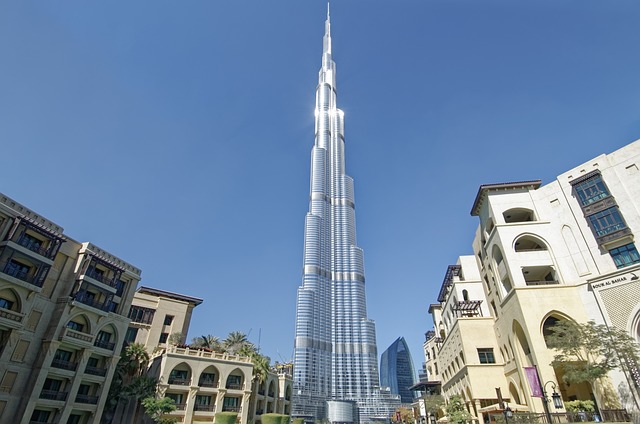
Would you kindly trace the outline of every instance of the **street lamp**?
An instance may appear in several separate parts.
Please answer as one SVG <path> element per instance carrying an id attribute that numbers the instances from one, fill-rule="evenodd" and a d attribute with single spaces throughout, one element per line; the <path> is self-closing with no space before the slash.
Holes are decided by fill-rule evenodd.
<path id="1" fill-rule="evenodd" d="M 553 392 L 551 396 L 555 409 L 559 409 L 563 407 L 561 396 L 556 390 L 557 386 L 554 381 L 549 381 L 544 384 L 542 394 L 543 394 L 543 398 L 545 410 L 549 424 L 552 424 L 552 420 L 550 411 L 548 406 L 549 398 L 548 399 L 546 388 L 548 384 L 551 384 Z"/>
<path id="2" fill-rule="evenodd" d="M 513 417 L 513 413 L 510 407 L 509 407 L 507 403 L 506 406 L 503 413 L 504 413 L 505 419 L 505 424 L 508 424 L 509 420 L 509 418 L 511 418 Z"/>
<path id="3" fill-rule="evenodd" d="M 430 423 L 432 424 L 436 424 L 436 418 L 434 414 L 432 412 L 429 416 Z"/>

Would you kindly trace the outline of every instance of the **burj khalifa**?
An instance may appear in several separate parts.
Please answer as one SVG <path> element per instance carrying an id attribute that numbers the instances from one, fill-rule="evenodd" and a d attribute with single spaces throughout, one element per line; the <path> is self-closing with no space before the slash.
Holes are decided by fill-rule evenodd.
<path id="1" fill-rule="evenodd" d="M 311 153 L 309 211 L 305 217 L 303 270 L 302 285 L 298 288 L 297 299 L 294 350 L 294 386 L 292 416 L 305 417 L 310 419 L 327 418 L 332 422 L 330 415 L 347 409 L 350 403 L 362 416 L 367 405 L 378 390 L 379 382 L 377 363 L 377 352 L 374 322 L 367 318 L 363 250 L 357 246 L 353 179 L 346 174 L 345 163 L 344 112 L 337 108 L 336 65 L 332 58 L 332 48 L 329 11 L 327 11 L 321 67 L 316 91 L 315 110 L 315 140 Z M 338 419 L 343 422 L 356 421 L 357 417 Z"/>

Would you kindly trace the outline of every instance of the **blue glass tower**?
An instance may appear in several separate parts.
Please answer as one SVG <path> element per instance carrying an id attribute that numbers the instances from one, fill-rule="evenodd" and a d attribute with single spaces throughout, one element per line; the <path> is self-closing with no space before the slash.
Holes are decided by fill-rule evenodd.
<path id="1" fill-rule="evenodd" d="M 327 14 L 323 44 L 322 64 L 316 93 L 315 116 L 315 141 L 311 153 L 311 172 L 309 208 L 305 221 L 305 229 L 302 285 L 298 288 L 294 348 L 294 386 L 292 415 L 323 419 L 327 401 L 355 401 L 361 412 L 379 386 L 377 364 L 377 353 L 374 323 L 367 318 L 366 308 L 363 251 L 356 243 L 354 188 L 353 179 L 345 173 L 344 114 L 336 105 L 336 66 L 332 58 L 329 12 Z"/>
<path id="2" fill-rule="evenodd" d="M 413 402 L 413 393 L 408 389 L 416 383 L 415 378 L 415 373 L 412 360 L 411 355 L 405 340 L 403 337 L 398 337 L 381 356 L 380 373 L 380 379 L 381 385 L 390 388 L 391 393 L 400 395 L 401 403 L 409 403 Z"/>

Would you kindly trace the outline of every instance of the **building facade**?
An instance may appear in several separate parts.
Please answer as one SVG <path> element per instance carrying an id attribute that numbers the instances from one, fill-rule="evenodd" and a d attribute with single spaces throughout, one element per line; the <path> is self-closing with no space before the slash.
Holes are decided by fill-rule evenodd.
<path id="1" fill-rule="evenodd" d="M 143 343 L 152 357 L 147 375 L 158 380 L 157 397 L 169 397 L 175 402 L 176 410 L 164 418 L 174 418 L 185 424 L 212 423 L 218 412 L 233 412 L 238 414 L 237 424 L 260 422 L 261 415 L 265 413 L 289 414 L 291 409 L 292 391 L 291 367 L 280 367 L 271 369 L 263 382 L 254 379 L 252 360 L 248 357 L 215 352 L 209 349 L 184 345 L 194 308 L 202 303 L 203 299 L 148 287 L 140 287 L 135 293 L 129 315 L 131 321 L 127 334 L 127 342 Z M 115 414 L 118 422 L 151 422 L 138 411 L 125 406 Z"/>
<path id="2" fill-rule="evenodd" d="M 591 320 L 621 329 L 640 340 L 640 258 L 635 243 L 635 234 L 640 233 L 640 140 L 607 155 L 602 155 L 566 172 L 544 187 L 539 181 L 483 185 L 479 190 L 471 212 L 481 220 L 473 244 L 474 256 L 461 257 L 457 265 L 449 266 L 437 302 L 430 307 L 435 330 L 428 332 L 424 348 L 427 369 L 433 379 L 440 380 L 444 396 L 461 395 L 476 418 L 498 407 L 498 393 L 486 390 L 485 380 L 495 381 L 505 401 L 520 411 L 544 412 L 544 404 L 540 397 L 533 396 L 527 378 L 527 369 L 536 368 L 547 395 L 554 386 L 564 400 L 594 400 L 600 411 L 625 407 L 630 410 L 638 410 L 638 364 L 631 364 L 623 371 L 610 372 L 609 379 L 601 383 L 564 384 L 562 370 L 550 366 L 555 352 L 547 347 L 545 337 L 550 326 L 561 319 L 582 323 Z"/>
<path id="3" fill-rule="evenodd" d="M 63 234 L 62 228 L 4 195 L 0 195 L 0 310 L 0 422 L 86 424 L 99 422 L 127 328 L 129 306 L 141 273 L 139 269 L 90 243 L 80 243 Z"/>
<path id="4" fill-rule="evenodd" d="M 354 401 L 363 408 L 379 385 L 375 328 L 373 321 L 367 318 L 363 253 L 356 240 L 354 189 L 353 180 L 345 172 L 344 114 L 336 105 L 336 68 L 332 55 L 329 14 L 327 16 L 323 46 L 322 62 L 316 94 L 315 117 L 315 141 L 311 154 L 311 176 L 309 208 L 305 221 L 303 276 L 297 295 L 294 352 L 294 394 L 293 415 L 310 419 L 327 417 L 327 405 L 333 408 L 344 401 L 343 409 L 347 410 Z M 360 413 L 360 419 L 366 419 L 371 410 Z"/>
<path id="5" fill-rule="evenodd" d="M 399 395 L 402 403 L 409 404 L 413 402 L 414 393 L 410 388 L 416 384 L 415 377 L 415 372 L 410 352 L 404 337 L 399 337 L 385 350 L 381 356 L 380 367 L 380 382 L 382 387 L 389 387 L 391 393 Z"/>

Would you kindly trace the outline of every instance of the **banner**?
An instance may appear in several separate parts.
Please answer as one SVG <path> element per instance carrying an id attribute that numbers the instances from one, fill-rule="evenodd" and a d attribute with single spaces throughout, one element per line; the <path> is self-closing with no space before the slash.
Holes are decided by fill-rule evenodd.
<path id="1" fill-rule="evenodd" d="M 538 397 L 543 398 L 543 391 L 540 385 L 540 380 L 538 374 L 537 369 L 534 365 L 534 367 L 524 367 L 524 370 L 531 389 L 532 395 L 534 397 Z"/>

